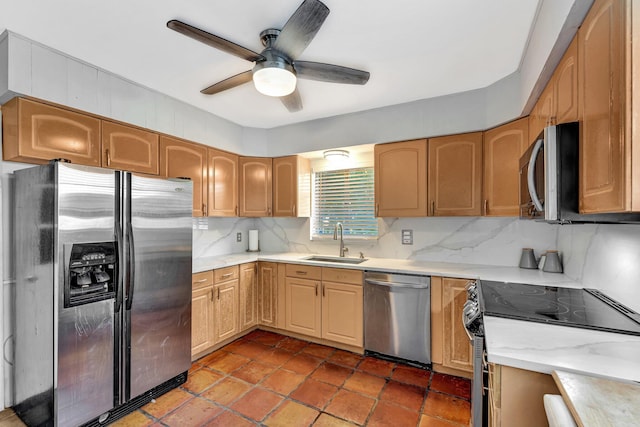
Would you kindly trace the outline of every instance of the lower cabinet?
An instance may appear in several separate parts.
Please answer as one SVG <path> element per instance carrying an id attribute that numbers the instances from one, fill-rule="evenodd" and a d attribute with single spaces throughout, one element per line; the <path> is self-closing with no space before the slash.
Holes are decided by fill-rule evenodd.
<path id="1" fill-rule="evenodd" d="M 234 266 L 192 274 L 192 356 L 200 355 L 211 349 L 217 344 L 229 339 L 255 326 L 258 320 L 257 314 L 257 263 L 248 263 L 238 266 Z"/>
<path id="2" fill-rule="evenodd" d="M 273 327 L 278 327 L 278 318 L 277 314 L 278 306 L 277 302 L 278 294 L 278 263 L 266 262 L 258 262 L 258 276 L 257 293 L 258 301 L 257 308 L 258 324 Z"/>
<path id="3" fill-rule="evenodd" d="M 432 359 L 434 370 L 469 377 L 473 374 L 473 349 L 462 323 L 462 310 L 467 297 L 465 287 L 469 280 L 452 278 L 432 277 L 431 282 L 431 311 Z"/>
<path id="4" fill-rule="evenodd" d="M 221 269 L 214 270 L 215 313 L 214 317 L 215 343 L 222 341 L 235 335 L 239 332 L 239 270 L 238 266 L 234 266 Z"/>
<path id="5" fill-rule="evenodd" d="M 501 365 L 489 364 L 488 411 L 489 427 L 506 427 L 510 426 L 531 427 L 548 425 L 543 402 L 543 394 L 560 394 L 551 375 Z"/>
<path id="6" fill-rule="evenodd" d="M 285 328 L 289 331 L 358 347 L 363 347 L 363 305 L 362 272 L 354 270 L 286 264 L 285 291 L 286 295 Z"/>
<path id="7" fill-rule="evenodd" d="M 193 274 L 192 279 L 192 328 L 191 351 L 192 356 L 201 353 L 214 345 L 215 336 L 214 329 L 214 301 L 213 278 L 213 270 L 204 272 Z"/>
<path id="8" fill-rule="evenodd" d="M 254 326 L 258 323 L 257 310 L 257 263 L 253 262 L 240 265 L 239 294 L 239 308 L 240 324 L 239 326 L 241 331 L 248 329 Z"/>

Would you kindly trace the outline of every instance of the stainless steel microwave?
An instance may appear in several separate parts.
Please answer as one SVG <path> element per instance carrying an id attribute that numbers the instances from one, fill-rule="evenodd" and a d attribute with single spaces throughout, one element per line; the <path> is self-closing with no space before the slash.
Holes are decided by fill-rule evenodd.
<path id="1" fill-rule="evenodd" d="M 546 127 L 520 159 L 520 217 L 560 223 L 578 221 L 582 219 L 578 212 L 579 182 L 579 124 L 576 122 Z"/>
<path id="2" fill-rule="evenodd" d="M 622 222 L 631 223 L 640 222 L 640 214 L 630 213 L 579 214 L 579 122 L 547 126 L 520 159 L 520 218 L 535 219 L 553 223 L 618 223 Z"/>

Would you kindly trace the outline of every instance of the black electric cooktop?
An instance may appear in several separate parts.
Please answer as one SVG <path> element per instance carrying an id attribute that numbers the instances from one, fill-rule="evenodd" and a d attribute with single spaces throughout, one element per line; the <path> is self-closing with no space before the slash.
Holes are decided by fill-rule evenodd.
<path id="1" fill-rule="evenodd" d="M 595 289 L 581 289 L 487 281 L 479 281 L 480 289 L 480 307 L 484 315 L 553 324 L 627 334 L 640 336 L 640 315 Z"/>

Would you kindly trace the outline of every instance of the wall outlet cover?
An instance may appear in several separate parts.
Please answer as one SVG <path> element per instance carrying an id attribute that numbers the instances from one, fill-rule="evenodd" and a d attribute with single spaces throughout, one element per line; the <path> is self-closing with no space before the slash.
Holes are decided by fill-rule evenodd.
<path id="1" fill-rule="evenodd" d="M 404 229 L 401 231 L 402 235 L 402 244 L 405 245 L 413 245 L 413 230 L 408 230 Z"/>
<path id="2" fill-rule="evenodd" d="M 236 238 L 237 242 L 241 242 L 242 240 L 242 234 L 241 232 L 237 232 Z"/>

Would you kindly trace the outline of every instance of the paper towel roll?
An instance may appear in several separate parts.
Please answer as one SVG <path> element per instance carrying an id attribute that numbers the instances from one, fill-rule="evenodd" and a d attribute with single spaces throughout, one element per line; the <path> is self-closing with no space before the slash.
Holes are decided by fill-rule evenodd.
<path id="1" fill-rule="evenodd" d="M 259 246 L 258 241 L 258 230 L 249 230 L 249 251 L 258 251 Z"/>

